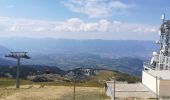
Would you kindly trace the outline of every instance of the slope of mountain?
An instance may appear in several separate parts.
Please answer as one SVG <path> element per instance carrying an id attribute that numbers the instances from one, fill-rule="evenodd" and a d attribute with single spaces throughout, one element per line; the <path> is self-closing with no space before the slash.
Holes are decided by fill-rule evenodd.
<path id="1" fill-rule="evenodd" d="M 87 86 L 87 84 L 97 86 L 95 85 L 103 86 L 104 82 L 107 81 L 111 80 L 114 76 L 117 80 L 121 81 L 134 82 L 140 81 L 141 80 L 137 77 L 132 76 L 128 74 L 123 73 L 116 71 L 103 69 L 85 68 L 77 68 L 67 71 L 62 70 L 56 67 L 42 66 L 28 65 L 26 66 L 22 66 L 20 72 L 20 77 L 23 79 L 27 79 L 31 80 L 35 82 L 49 82 L 64 83 L 72 83 L 75 79 L 75 75 L 76 77 L 76 82 L 81 83 L 86 83 Z M 0 68 L 1 72 L 0 73 L 0 77 L 16 78 L 16 67 L 8 66 L 1 66 Z"/>
<path id="2" fill-rule="evenodd" d="M 20 74 L 21 78 L 26 79 L 28 75 L 35 75 L 49 73 L 53 73 L 61 75 L 63 75 L 67 72 L 56 67 L 47 66 L 35 65 L 24 65 L 20 67 Z M 11 76 L 12 78 L 16 77 L 16 66 L 0 66 L 0 77 L 7 77 Z"/>
<path id="3" fill-rule="evenodd" d="M 139 77 L 135 77 L 125 73 L 122 73 L 118 71 L 103 69 L 86 68 L 85 68 L 78 68 L 74 69 L 67 71 L 66 77 L 67 76 L 71 77 L 72 80 L 74 78 L 73 75 L 77 77 L 75 78 L 79 80 L 77 81 L 83 82 L 83 81 L 87 82 L 96 83 L 104 83 L 106 81 L 113 80 L 113 78 L 116 78 L 116 80 L 121 81 L 125 81 L 130 83 L 131 81 L 132 83 L 135 82 L 140 81 Z"/>
<path id="4" fill-rule="evenodd" d="M 11 64 L 11 66 L 16 64 L 16 62 L 15 61 L 2 58 L 0 58 L 0 66 L 2 66 L 6 65 L 4 66 L 9 65 L 10 66 Z"/>
<path id="5" fill-rule="evenodd" d="M 101 68 L 105 69 L 116 70 L 122 72 L 124 72 L 135 75 L 141 75 L 141 72 L 144 60 L 138 58 L 130 57 L 114 58 L 110 58 L 102 57 L 97 55 L 87 54 L 62 54 L 58 55 L 52 55 L 40 56 L 37 58 L 33 58 L 26 62 L 32 62 L 30 63 L 37 64 L 45 65 L 47 64 L 51 66 L 55 66 L 60 68 L 64 70 L 67 70 L 81 67 L 82 68 Z"/>

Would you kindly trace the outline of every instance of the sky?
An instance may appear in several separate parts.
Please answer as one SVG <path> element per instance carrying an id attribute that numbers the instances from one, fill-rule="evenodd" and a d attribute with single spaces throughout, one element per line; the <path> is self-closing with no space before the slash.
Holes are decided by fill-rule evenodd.
<path id="1" fill-rule="evenodd" d="M 166 13 L 166 19 L 170 18 L 170 11 L 167 10 L 170 8 L 170 0 L 0 0 L 0 38 L 20 37 L 39 38 L 57 38 L 72 39 L 95 39 L 118 40 L 155 40 L 159 37 L 157 33 L 160 25 L 162 21 L 161 22 L 160 16 L 164 13 Z"/>

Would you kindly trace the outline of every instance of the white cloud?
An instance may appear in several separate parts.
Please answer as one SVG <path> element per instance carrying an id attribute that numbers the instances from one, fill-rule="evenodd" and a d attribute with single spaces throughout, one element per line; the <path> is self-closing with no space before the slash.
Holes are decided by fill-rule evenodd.
<path id="1" fill-rule="evenodd" d="M 131 6 L 122 2 L 119 0 L 66 0 L 68 1 L 64 2 L 65 7 L 66 7 L 71 10 L 71 11 L 80 13 L 88 15 L 91 18 L 96 18 L 107 17 L 112 15 L 123 14 L 127 13 L 128 9 L 132 7 Z"/>
<path id="2" fill-rule="evenodd" d="M 78 18 L 72 18 L 65 21 L 51 21 L 41 20 L 21 19 L 16 19 L 5 17 L 0 17 L 0 36 L 17 36 L 36 37 L 52 37 L 71 38 L 77 38 L 73 35 L 76 35 L 78 39 L 79 38 L 88 38 L 93 35 L 95 34 L 96 38 L 99 36 L 102 36 L 98 38 L 104 38 L 104 39 L 111 38 L 109 35 L 114 35 L 114 38 L 120 39 L 118 38 L 121 38 L 116 36 L 119 35 L 127 39 L 130 39 L 130 36 L 135 37 L 137 38 L 135 39 L 142 38 L 137 35 L 144 35 L 149 37 L 149 35 L 156 32 L 158 27 L 156 26 L 149 25 L 143 24 L 128 23 L 117 21 L 109 21 L 105 19 L 102 19 L 95 22 L 85 22 L 82 20 Z M 100 35 L 103 34 L 104 36 Z"/>

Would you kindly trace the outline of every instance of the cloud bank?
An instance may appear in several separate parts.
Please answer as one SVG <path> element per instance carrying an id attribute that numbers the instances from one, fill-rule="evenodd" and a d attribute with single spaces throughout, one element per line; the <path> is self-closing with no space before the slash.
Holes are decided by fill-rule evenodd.
<path id="1" fill-rule="evenodd" d="M 147 36 L 148 35 L 156 32 L 157 30 L 157 26 L 148 25 L 142 24 L 128 23 L 117 21 L 109 21 L 105 19 L 102 19 L 95 22 L 86 22 L 78 18 L 71 18 L 67 20 L 63 21 L 52 21 L 42 20 L 22 19 L 17 19 L 6 17 L 0 17 L 0 36 L 17 36 L 36 37 L 46 37 L 67 38 L 74 38 L 74 34 L 75 36 L 76 34 L 77 38 L 87 38 L 95 34 L 96 38 L 101 38 L 97 36 L 100 36 L 100 34 L 102 39 L 109 39 L 111 34 L 115 38 L 119 39 L 118 35 L 123 36 L 124 36 L 125 39 L 129 39 L 128 35 L 129 36 L 131 35 L 136 36 L 136 39 L 141 38 L 138 36 L 142 34 Z M 126 34 L 127 36 L 127 37 L 125 36 Z M 102 36 L 105 35 L 107 36 Z"/>
<path id="2" fill-rule="evenodd" d="M 89 18 L 105 18 L 113 15 L 126 14 L 127 14 L 129 9 L 133 6 L 132 5 L 124 3 L 119 0 L 66 0 L 68 1 L 64 2 L 65 7 L 66 7 L 72 11 L 75 12 L 85 14 L 89 16 Z"/>

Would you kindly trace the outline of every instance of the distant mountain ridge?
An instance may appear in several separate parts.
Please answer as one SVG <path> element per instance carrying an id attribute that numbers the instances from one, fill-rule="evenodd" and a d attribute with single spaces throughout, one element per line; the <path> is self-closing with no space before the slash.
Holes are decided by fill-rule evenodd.
<path id="1" fill-rule="evenodd" d="M 126 56 L 135 57 L 147 57 L 151 55 L 152 51 L 154 51 L 158 49 L 158 46 L 152 41 L 132 40 L 78 40 L 64 39 L 60 39 L 46 38 L 42 39 L 24 38 L 12 38 L 8 39 L 4 39 L 0 40 L 0 45 L 2 45 L 14 51 L 27 51 L 33 54 L 55 54 L 76 53 L 74 54 L 84 53 L 95 54 L 103 56 L 114 57 L 128 57 Z"/>
<path id="2" fill-rule="evenodd" d="M 0 66 L 7 66 L 8 65 L 9 66 L 16 65 L 16 62 L 15 61 L 2 58 L 0 58 Z"/>
<path id="3" fill-rule="evenodd" d="M 10 51 L 10 49 L 4 46 L 0 45 L 0 56 L 3 57 L 4 57 L 6 53 L 7 55 Z"/>

